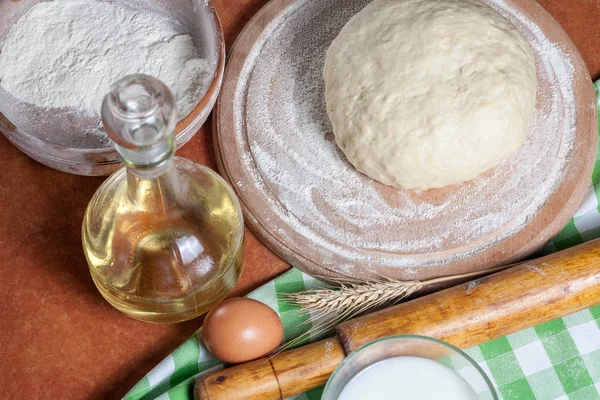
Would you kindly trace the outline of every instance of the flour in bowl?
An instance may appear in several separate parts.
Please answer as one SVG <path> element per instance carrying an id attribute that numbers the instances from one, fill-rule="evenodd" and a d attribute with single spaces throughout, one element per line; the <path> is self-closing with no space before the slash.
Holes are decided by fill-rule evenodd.
<path id="1" fill-rule="evenodd" d="M 21 17 L 12 28 L 1 48 L 0 57 L 0 86 L 18 100 L 43 109 L 55 108 L 73 110 L 89 116 L 98 116 L 103 98 L 112 83 L 129 74 L 143 73 L 157 77 L 174 91 L 180 116 L 186 115 L 199 99 L 207 85 L 210 74 L 209 63 L 201 58 L 191 36 L 185 33 L 169 19 L 160 15 L 138 11 L 111 3 L 94 0 L 56 0 L 37 4 Z"/>

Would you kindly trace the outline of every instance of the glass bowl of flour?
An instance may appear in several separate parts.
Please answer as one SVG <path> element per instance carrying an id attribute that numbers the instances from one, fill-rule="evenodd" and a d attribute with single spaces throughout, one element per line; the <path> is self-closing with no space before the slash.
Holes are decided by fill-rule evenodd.
<path id="1" fill-rule="evenodd" d="M 134 73 L 143 73 L 157 77 L 168 85 L 175 94 L 179 118 L 176 134 L 178 148 L 190 140 L 206 120 L 215 102 L 221 85 L 225 59 L 224 41 L 219 19 L 210 0 L 23 0 L 0 2 L 0 130 L 15 146 L 34 159 L 52 168 L 71 173 L 91 176 L 108 175 L 121 166 L 118 157 L 100 122 L 100 105 L 111 84 L 122 77 Z"/>

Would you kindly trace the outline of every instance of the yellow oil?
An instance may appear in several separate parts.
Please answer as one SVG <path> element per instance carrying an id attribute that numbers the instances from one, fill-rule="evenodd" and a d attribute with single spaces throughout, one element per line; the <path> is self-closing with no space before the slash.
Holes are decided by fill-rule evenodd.
<path id="1" fill-rule="evenodd" d="M 134 318 L 149 322 L 174 323 L 197 317 L 216 305 L 233 288 L 241 273 L 244 258 L 243 233 L 243 219 L 239 205 L 229 186 L 213 171 L 187 160 L 175 158 L 165 174 L 159 178 L 144 179 L 127 172 L 124 168 L 113 175 L 98 190 L 88 206 L 82 228 L 83 247 L 94 282 L 105 299 L 122 312 Z"/>

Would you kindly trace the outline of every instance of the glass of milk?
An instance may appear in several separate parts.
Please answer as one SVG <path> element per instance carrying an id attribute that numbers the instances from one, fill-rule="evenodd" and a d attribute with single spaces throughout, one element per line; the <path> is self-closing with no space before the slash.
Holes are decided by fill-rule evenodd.
<path id="1" fill-rule="evenodd" d="M 363 400 L 367 399 L 388 400 L 406 399 L 415 400 L 430 400 L 434 399 L 455 400 L 497 400 L 498 397 L 489 379 L 479 365 L 465 353 L 450 344 L 430 337 L 411 335 L 401 335 L 380 339 L 364 346 L 352 353 L 339 365 L 330 378 L 323 392 L 322 400 Z"/>

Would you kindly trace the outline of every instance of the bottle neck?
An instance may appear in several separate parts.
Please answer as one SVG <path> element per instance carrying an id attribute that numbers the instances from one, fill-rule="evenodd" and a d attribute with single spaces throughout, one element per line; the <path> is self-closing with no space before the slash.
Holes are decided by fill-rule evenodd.
<path id="1" fill-rule="evenodd" d="M 102 104 L 102 121 L 108 135 L 115 143 L 115 147 L 123 163 L 141 177 L 160 175 L 161 165 L 169 158 L 173 156 L 175 149 L 175 131 L 177 116 L 175 102 L 173 95 L 167 87 L 160 81 L 150 76 L 137 74 L 125 77 L 111 86 L 110 92 L 106 95 Z"/>
<path id="2" fill-rule="evenodd" d="M 125 77 L 112 85 L 109 93 L 105 96 L 102 106 L 102 121 L 108 135 L 115 143 L 115 147 L 122 161 L 127 168 L 127 194 L 130 201 L 139 212 L 158 213 L 163 209 L 167 209 L 183 196 L 180 178 L 173 161 L 175 149 L 175 131 L 177 116 L 174 96 L 164 83 L 150 76 L 137 74 Z"/>
<path id="3" fill-rule="evenodd" d="M 173 133 L 162 141 L 148 147 L 130 148 L 114 144 L 122 162 L 129 168 L 131 168 L 138 172 L 139 175 L 150 175 L 160 170 L 160 166 L 165 163 L 167 159 L 172 158 L 176 150 L 176 146 Z"/>
<path id="4" fill-rule="evenodd" d="M 182 184 L 180 175 L 175 165 L 174 158 L 170 156 L 162 162 L 150 168 L 146 167 L 140 168 L 133 165 L 127 165 L 127 192 L 128 198 L 140 211 L 147 212 L 158 212 L 165 211 L 173 205 L 177 203 L 177 199 L 181 197 L 184 189 Z"/>

